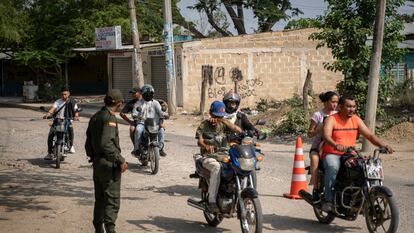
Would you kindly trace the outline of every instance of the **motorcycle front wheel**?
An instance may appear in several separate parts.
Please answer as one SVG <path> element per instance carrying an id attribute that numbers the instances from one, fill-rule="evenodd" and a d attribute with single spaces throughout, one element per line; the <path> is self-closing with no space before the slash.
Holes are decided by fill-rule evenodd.
<path id="1" fill-rule="evenodd" d="M 206 211 L 203 211 L 204 216 L 209 226 L 215 227 L 219 225 L 222 222 L 223 218 L 223 217 L 217 214 L 213 214 Z M 204 201 L 208 202 L 207 193 L 202 191 L 201 196 L 202 200 L 206 200 Z"/>
<path id="2" fill-rule="evenodd" d="M 365 209 L 365 216 L 367 227 L 370 233 L 393 233 L 397 232 L 398 225 L 399 219 L 399 213 L 394 198 L 387 195 L 384 190 L 379 190 L 376 192 L 370 194 L 371 204 L 373 204 Z"/>
<path id="3" fill-rule="evenodd" d="M 55 145 L 55 152 L 54 150 L 55 154 L 56 164 L 56 168 L 59 169 L 60 167 L 60 163 L 63 157 L 64 149 L 62 145 Z"/>
<path id="4" fill-rule="evenodd" d="M 243 233 L 261 233 L 262 231 L 262 221 L 263 223 L 262 211 L 260 201 L 258 198 L 244 198 L 243 200 L 246 211 L 246 219 L 240 218 L 240 224 L 242 232 Z"/>
<path id="5" fill-rule="evenodd" d="M 151 170 L 153 175 L 157 174 L 157 173 L 159 169 L 159 158 L 160 160 L 159 148 L 157 147 L 151 147 L 149 151 Z"/>

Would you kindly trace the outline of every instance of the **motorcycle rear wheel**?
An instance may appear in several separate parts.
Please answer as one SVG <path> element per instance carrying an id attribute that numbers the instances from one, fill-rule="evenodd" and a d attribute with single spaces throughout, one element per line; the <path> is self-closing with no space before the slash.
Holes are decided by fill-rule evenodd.
<path id="1" fill-rule="evenodd" d="M 204 216 L 209 226 L 214 227 L 218 226 L 222 221 L 223 219 L 223 217 L 217 214 L 213 214 L 206 211 L 203 211 Z M 207 197 L 207 192 L 203 192 L 202 190 L 201 196 L 202 200 L 206 200 L 206 202 L 208 202 Z"/>
<path id="2" fill-rule="evenodd" d="M 393 233 L 397 232 L 399 219 L 399 213 L 394 198 L 387 196 L 383 190 L 378 190 L 380 191 L 369 194 L 373 196 L 370 197 L 373 202 L 374 206 L 370 206 L 365 209 L 365 216 L 367 227 L 370 233 L 376 233 L 380 232 L 387 233 Z M 389 224 L 385 223 L 389 222 Z"/>
<path id="3" fill-rule="evenodd" d="M 262 221 L 263 223 L 262 211 L 260 201 L 258 198 L 244 198 L 243 200 L 245 208 L 246 208 L 246 219 L 244 219 L 240 218 L 240 224 L 242 232 L 243 233 L 261 233 L 262 231 Z M 247 221 L 248 227 L 246 230 L 243 226 L 244 221 Z"/>
<path id="4" fill-rule="evenodd" d="M 149 151 L 151 170 L 153 175 L 157 174 L 157 173 L 159 169 L 159 158 L 160 160 L 159 148 L 157 147 L 151 147 Z"/>

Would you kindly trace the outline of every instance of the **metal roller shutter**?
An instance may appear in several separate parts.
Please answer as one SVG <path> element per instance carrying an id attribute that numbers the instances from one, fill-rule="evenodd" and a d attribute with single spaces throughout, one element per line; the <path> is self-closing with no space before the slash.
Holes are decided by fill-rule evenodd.
<path id="1" fill-rule="evenodd" d="M 129 91 L 132 87 L 132 61 L 131 57 L 123 58 L 114 57 L 113 59 L 112 57 L 112 88 L 116 88 L 120 89 L 125 99 L 131 99 L 131 94 L 130 96 Z"/>
<path id="2" fill-rule="evenodd" d="M 165 101 L 167 101 L 167 86 L 166 73 L 165 60 L 165 56 L 154 56 L 152 57 L 151 58 L 151 85 L 154 87 L 155 91 L 155 99 L 161 99 Z"/>

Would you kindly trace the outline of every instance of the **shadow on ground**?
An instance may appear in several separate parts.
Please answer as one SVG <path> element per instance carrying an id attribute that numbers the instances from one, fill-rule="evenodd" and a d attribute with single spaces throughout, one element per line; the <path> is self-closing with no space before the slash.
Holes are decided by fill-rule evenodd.
<path id="1" fill-rule="evenodd" d="M 170 196 L 198 196 L 200 195 L 200 191 L 198 190 L 197 186 L 189 185 L 172 185 L 174 186 L 169 186 L 157 188 L 156 187 L 155 192 L 163 194 L 166 194 Z"/>
<path id="2" fill-rule="evenodd" d="M 136 226 L 137 226 L 137 232 L 147 232 L 153 230 L 154 227 L 159 228 L 159 231 L 164 232 L 178 232 L 183 233 L 206 232 L 231 232 L 231 230 L 218 227 L 209 227 L 206 223 L 187 220 L 176 218 L 163 217 L 159 216 L 149 217 L 152 219 L 146 220 L 128 220 L 127 222 Z"/>
<path id="3" fill-rule="evenodd" d="M 93 188 L 78 183 L 91 179 L 72 173 L 59 173 L 57 169 L 52 172 L 34 173 L 27 172 L 23 173 L 17 170 L 9 170 L 0 172 L 0 206 L 5 207 L 5 212 L 32 210 L 46 210 L 51 209 L 44 204 L 48 202 L 44 200 L 40 201 L 39 200 L 41 196 L 61 197 L 70 197 L 77 201 L 81 205 L 89 205 L 93 204 Z"/>
<path id="4" fill-rule="evenodd" d="M 338 232 L 336 233 L 344 232 L 348 232 L 351 230 L 357 230 L 359 231 L 363 228 L 359 227 L 342 227 L 337 225 L 336 226 L 334 222 L 328 225 L 326 224 L 322 224 L 314 220 L 299 218 L 288 216 L 284 216 L 273 214 L 264 214 L 263 217 L 263 225 L 264 223 L 263 229 L 275 231 L 281 230 L 287 231 L 292 230 L 296 230 L 306 232 L 320 233 L 327 232 Z"/>

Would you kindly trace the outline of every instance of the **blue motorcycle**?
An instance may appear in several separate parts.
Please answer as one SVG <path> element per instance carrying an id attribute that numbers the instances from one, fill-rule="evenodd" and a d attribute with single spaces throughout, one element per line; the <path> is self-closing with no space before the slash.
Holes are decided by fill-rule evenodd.
<path id="1" fill-rule="evenodd" d="M 194 207 L 203 211 L 205 219 L 210 226 L 216 227 L 225 218 L 230 218 L 237 217 L 240 221 L 241 229 L 243 233 L 253 232 L 258 233 L 262 232 L 262 211 L 260 201 L 254 183 L 252 175 L 255 170 L 257 162 L 263 160 L 263 155 L 257 152 L 253 138 L 248 136 L 244 136 L 229 141 L 230 148 L 226 147 L 216 147 L 215 153 L 207 156 L 214 157 L 221 165 L 221 177 L 216 202 L 220 211 L 212 213 L 208 208 L 208 199 L 209 171 L 202 166 L 203 158 L 196 158 L 196 172 L 189 177 L 199 179 L 199 188 L 201 191 L 201 198 L 189 198 L 187 202 L 190 206 Z M 203 138 L 206 140 L 220 141 L 213 135 L 203 134 Z"/>

